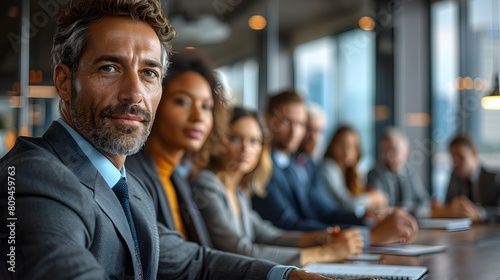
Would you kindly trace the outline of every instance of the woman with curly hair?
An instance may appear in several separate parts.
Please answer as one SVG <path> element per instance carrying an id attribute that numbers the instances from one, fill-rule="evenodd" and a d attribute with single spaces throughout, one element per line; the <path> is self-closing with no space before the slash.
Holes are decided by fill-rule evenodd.
<path id="1" fill-rule="evenodd" d="M 206 231 L 205 225 L 192 201 L 190 188 L 184 177 L 180 173 L 175 171 L 176 167 L 187 153 L 198 152 L 190 159 L 198 166 L 202 166 L 208 162 L 208 152 L 217 153 L 223 146 L 228 113 L 226 103 L 220 82 L 205 58 L 195 51 L 190 51 L 181 53 L 174 53 L 170 59 L 170 67 L 167 75 L 163 82 L 163 93 L 150 135 L 143 150 L 137 154 L 127 158 L 126 165 L 127 169 L 139 176 L 143 181 L 152 195 L 155 205 L 158 221 L 177 231 L 187 240 L 211 247 L 211 243 Z"/>

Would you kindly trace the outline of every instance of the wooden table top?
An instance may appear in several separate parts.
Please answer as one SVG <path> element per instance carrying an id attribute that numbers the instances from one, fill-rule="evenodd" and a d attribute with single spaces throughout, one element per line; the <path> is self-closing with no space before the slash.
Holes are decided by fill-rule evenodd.
<path id="1" fill-rule="evenodd" d="M 384 264 L 413 265 L 411 266 L 426 266 L 430 270 L 426 280 L 500 280 L 500 224 L 479 224 L 474 226 L 469 230 L 464 231 L 448 232 L 445 230 L 433 230 L 427 229 L 419 231 L 418 237 L 414 244 L 438 245 L 448 245 L 447 249 L 443 252 L 418 256 L 407 256 L 383 255 L 379 263 Z"/>

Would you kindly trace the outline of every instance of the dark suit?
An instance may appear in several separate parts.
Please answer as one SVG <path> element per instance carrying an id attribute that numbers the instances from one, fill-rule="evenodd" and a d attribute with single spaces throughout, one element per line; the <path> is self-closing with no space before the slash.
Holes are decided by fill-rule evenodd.
<path id="1" fill-rule="evenodd" d="M 500 172 L 496 172 L 488 171 L 481 166 L 479 176 L 476 182 L 473 183 L 477 189 L 476 195 L 471 199 L 475 202 L 481 204 L 481 206 L 500 206 Z M 449 185 L 446 197 L 446 203 L 449 203 L 455 197 L 461 195 L 466 195 L 467 192 L 465 184 L 466 180 L 458 177 L 453 174 L 451 176 Z"/>
<path id="2" fill-rule="evenodd" d="M 0 254 L 2 258 L 0 266 L 0 279 L 16 278 L 21 279 L 138 279 L 137 264 L 134 256 L 134 245 L 127 221 L 119 201 L 96 169 L 69 134 L 59 123 L 54 122 L 42 138 L 19 138 L 11 151 L 0 160 L 0 198 L 1 220 L 7 221 L 7 193 L 8 167 L 15 167 L 15 229 L 15 274 L 6 269 L 11 266 L 4 260 L 12 245 L 7 242 L 10 230 L 6 226 L 0 227 Z M 184 242 L 179 234 L 156 222 L 156 217 L 151 198 L 144 187 L 132 173 L 127 175 L 130 198 L 130 205 L 138 236 L 144 279 L 212 279 L 217 278 L 264 279 L 273 264 L 229 255 L 203 248 L 194 243 Z"/>
<path id="3" fill-rule="evenodd" d="M 172 216 L 171 209 L 155 164 L 151 156 L 145 150 L 127 158 L 126 163 L 126 168 L 138 176 L 142 180 L 153 199 L 158 221 L 162 223 L 171 229 L 175 229 L 175 224 Z M 170 179 L 176 191 L 179 205 L 180 213 L 188 235 L 188 239 L 207 247 L 213 247 L 204 221 L 197 207 L 193 201 L 190 185 L 178 174 L 174 171 Z"/>
<path id="4" fill-rule="evenodd" d="M 297 166 L 293 157 L 289 166 L 284 168 L 280 168 L 276 160 L 276 155 L 273 153 L 272 157 L 273 161 L 273 168 L 271 177 L 266 189 L 267 195 L 264 197 L 253 196 L 252 201 L 253 207 L 263 218 L 268 220 L 278 227 L 289 230 L 298 230 L 302 231 L 321 230 L 338 223 L 341 227 L 346 227 L 350 224 L 363 224 L 353 213 L 340 209 L 336 203 L 330 199 L 326 192 L 326 188 L 319 173 L 320 168 L 311 161 L 304 162 L 305 166 Z M 293 168 L 302 168 L 308 178 L 299 178 L 298 172 Z"/>

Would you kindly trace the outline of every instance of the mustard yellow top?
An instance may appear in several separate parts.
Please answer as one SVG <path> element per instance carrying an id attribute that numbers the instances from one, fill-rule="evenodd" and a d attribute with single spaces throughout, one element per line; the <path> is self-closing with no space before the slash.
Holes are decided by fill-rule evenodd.
<path id="1" fill-rule="evenodd" d="M 180 212 L 177 194 L 175 189 L 170 178 L 176 165 L 175 161 L 159 153 L 152 153 L 152 157 L 156 165 L 160 178 L 162 184 L 170 206 L 176 229 L 187 241 L 187 232 L 183 221 Z"/>

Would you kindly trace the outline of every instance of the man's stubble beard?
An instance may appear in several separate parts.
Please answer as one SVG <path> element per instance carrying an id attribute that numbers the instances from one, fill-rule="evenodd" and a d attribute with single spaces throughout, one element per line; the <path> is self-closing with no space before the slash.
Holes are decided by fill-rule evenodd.
<path id="1" fill-rule="evenodd" d="M 152 123 L 152 118 L 151 114 L 137 105 L 125 105 L 117 107 L 106 106 L 99 114 L 98 118 L 101 122 L 100 128 L 96 123 L 96 117 L 97 113 L 93 107 L 89 108 L 84 106 L 78 106 L 77 101 L 77 93 L 72 80 L 72 90 L 70 110 L 70 117 L 76 131 L 83 136 L 97 149 L 112 155 L 132 155 L 138 152 L 145 143 L 151 131 Z M 114 126 L 108 121 L 110 116 L 124 113 L 141 116 L 144 120 L 142 128 L 123 125 Z"/>

